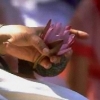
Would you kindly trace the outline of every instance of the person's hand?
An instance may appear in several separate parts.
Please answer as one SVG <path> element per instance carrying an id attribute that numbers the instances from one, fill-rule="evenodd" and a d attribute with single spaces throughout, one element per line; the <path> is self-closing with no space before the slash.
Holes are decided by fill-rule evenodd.
<path id="1" fill-rule="evenodd" d="M 49 54 L 49 49 L 44 42 L 39 36 L 39 35 L 44 28 L 36 27 L 28 27 L 20 25 L 8 25 L 6 26 L 2 26 L 0 29 L 0 48 L 1 52 L 0 53 L 3 54 L 7 54 L 11 55 L 20 59 L 26 60 L 34 63 L 39 56 L 42 55 L 48 56 Z M 42 66 L 46 68 L 49 68 L 50 64 L 50 61 L 44 59 L 41 63 Z"/>
<path id="2" fill-rule="evenodd" d="M 32 28 L 20 25 L 8 25 L 6 26 L 2 26 L 0 30 L 0 38 L 3 43 L 6 43 L 6 45 L 10 45 L 8 44 L 10 43 L 17 46 L 34 46 L 38 51 L 44 55 L 48 55 L 49 54 L 49 50 L 47 46 L 45 44 L 43 40 L 37 35 L 39 35 L 38 31 L 39 32 L 39 28 Z M 41 27 L 40 29 L 43 30 Z"/>
<path id="3" fill-rule="evenodd" d="M 0 45 L 1 53 L 3 54 L 7 54 L 11 55 L 20 59 L 26 60 L 34 63 L 38 58 L 42 55 L 48 56 L 50 52 L 50 51 L 47 46 L 46 46 L 44 42 L 45 40 L 43 41 L 39 36 L 41 32 L 44 28 L 36 27 L 28 27 L 20 25 L 9 25 L 5 26 L 4 25 L 1 29 L 0 27 Z M 40 65 L 41 65 L 45 68 L 50 68 L 52 64 L 52 63 L 56 63 L 60 61 L 59 59 L 61 58 L 61 57 L 57 55 L 52 55 L 54 56 L 50 56 L 47 60 L 47 58 L 42 59 L 41 63 L 40 61 Z M 70 28 L 70 33 L 75 34 L 77 37 L 82 38 L 87 37 L 87 34 L 83 32 L 71 29 Z M 72 56 L 68 54 L 70 54 L 72 52 L 70 48 L 69 48 L 65 50 L 63 49 L 61 49 L 58 54 L 63 53 L 64 55 L 68 55 L 68 57 Z M 55 40 L 54 35 L 55 34 L 48 35 L 50 35 L 48 39 L 50 41 Z M 63 33 L 65 30 L 63 32 L 59 31 L 54 27 L 53 31 L 54 31 L 56 32 L 55 33 L 59 32 L 63 34 Z M 62 45 L 62 47 L 66 48 L 66 44 L 65 47 L 63 46 L 65 45 Z M 63 28 L 58 29 L 60 30 Z M 51 32 L 53 33 L 55 32 L 53 32 Z"/>

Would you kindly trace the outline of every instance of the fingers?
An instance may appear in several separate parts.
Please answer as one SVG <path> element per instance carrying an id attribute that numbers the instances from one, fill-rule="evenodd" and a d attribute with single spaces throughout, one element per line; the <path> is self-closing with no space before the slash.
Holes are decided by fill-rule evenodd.
<path id="1" fill-rule="evenodd" d="M 34 36 L 29 39 L 31 40 L 29 40 L 32 45 L 43 55 L 44 55 L 48 56 L 50 52 L 50 50 L 49 49 L 41 38 L 35 35 Z"/>
<path id="2" fill-rule="evenodd" d="M 18 46 L 20 47 L 10 44 L 7 44 L 7 47 L 5 43 L 5 49 L 6 53 L 13 56 L 23 60 L 29 61 L 34 63 L 39 56 L 40 56 L 40 53 L 33 47 L 22 47 Z M 51 63 L 49 59 L 50 58 L 44 58 L 40 63 L 40 65 L 47 69 L 51 67 Z"/>
<path id="3" fill-rule="evenodd" d="M 52 65 L 49 59 L 50 58 L 45 57 L 47 58 L 42 59 L 41 63 L 40 61 L 40 65 L 41 65 L 46 69 L 52 68 L 51 67 Z"/>
<path id="4" fill-rule="evenodd" d="M 82 39 L 87 38 L 90 36 L 86 33 L 86 32 L 78 30 L 72 29 L 70 29 L 70 33 L 73 34 L 74 34 L 79 38 L 84 38 Z"/>
<path id="5" fill-rule="evenodd" d="M 65 53 L 62 53 L 68 60 L 72 55 L 73 52 L 71 48 L 70 48 L 68 49 L 67 49 L 63 51 Z M 58 55 L 56 56 L 51 56 L 50 59 L 51 62 L 57 64 L 55 63 L 60 63 L 60 61 L 62 56 Z"/>
<path id="6" fill-rule="evenodd" d="M 29 48 L 25 47 L 20 47 L 13 45 L 9 43 L 10 44 L 6 43 L 8 44 L 5 43 L 4 46 L 5 44 L 5 52 L 8 54 L 18 58 L 21 59 L 29 61 L 32 61 L 33 59 L 32 55 L 33 56 L 35 56 L 34 52 L 35 52 L 32 48 L 31 51 L 29 46 Z M 33 50 L 33 54 L 32 52 Z"/>
<path id="7" fill-rule="evenodd" d="M 60 61 L 61 57 L 59 56 L 51 56 L 50 59 L 51 62 L 57 64 L 55 63 L 60 63 Z"/>

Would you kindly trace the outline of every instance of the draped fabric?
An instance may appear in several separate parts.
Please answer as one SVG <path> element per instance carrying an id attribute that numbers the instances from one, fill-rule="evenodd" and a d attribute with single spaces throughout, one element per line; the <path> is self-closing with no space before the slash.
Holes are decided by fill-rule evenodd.
<path id="1" fill-rule="evenodd" d="M 83 0 L 83 1 L 80 5 L 78 9 L 74 18 L 73 17 L 72 25 L 73 27 L 78 29 L 86 31 L 89 35 L 90 36 L 88 40 L 84 41 L 77 40 L 79 41 L 75 43 L 73 47 L 74 52 L 80 55 L 85 56 L 92 60 L 93 62 L 90 63 L 89 71 L 91 76 L 92 75 L 96 77 L 100 78 L 100 51 L 99 53 L 100 49 L 100 43 L 99 45 L 100 41 L 100 1 L 98 0 L 90 0 L 86 1 L 88 0 Z M 85 10 L 84 8 L 85 6 Z"/>
<path id="2" fill-rule="evenodd" d="M 98 8 L 99 12 L 100 10 L 100 0 L 94 0 L 95 3 L 97 8 Z"/>
<path id="3" fill-rule="evenodd" d="M 89 34 L 89 39 L 85 40 L 86 41 L 79 40 L 74 44 L 73 49 L 74 53 L 79 56 L 81 56 L 81 57 L 83 60 L 82 62 L 78 61 L 77 62 L 77 63 L 81 63 L 81 65 L 79 66 L 81 67 L 83 63 L 84 63 L 84 67 L 87 67 L 85 63 L 83 58 L 85 57 L 87 58 L 89 63 L 88 65 L 88 69 L 89 77 L 87 74 L 88 80 L 89 78 L 88 93 L 87 93 L 89 96 L 89 100 L 100 100 L 100 94 L 99 96 L 100 90 L 100 60 L 100 0 L 82 0 L 79 6 L 76 11 L 75 15 L 71 23 L 73 28 L 79 29 L 85 31 Z M 85 71 L 80 68 L 80 73 L 84 71 L 84 73 L 85 73 L 86 69 Z M 79 78 L 83 78 L 81 77 L 78 78 L 78 80 L 80 80 Z M 83 75 L 84 76 L 86 74 L 84 74 Z M 79 73 L 79 77 L 80 75 Z M 84 87 L 84 84 L 83 85 Z M 79 85 L 78 86 L 79 88 Z"/>

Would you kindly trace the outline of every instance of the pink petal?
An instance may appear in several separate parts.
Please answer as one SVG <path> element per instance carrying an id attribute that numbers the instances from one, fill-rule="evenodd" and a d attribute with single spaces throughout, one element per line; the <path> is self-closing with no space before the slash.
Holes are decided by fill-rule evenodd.
<path id="1" fill-rule="evenodd" d="M 44 37 L 44 41 L 48 43 L 56 41 L 59 39 L 62 39 L 64 41 L 58 53 L 56 54 L 58 55 L 62 55 L 68 52 L 69 51 L 69 47 L 73 44 L 75 36 L 76 35 L 70 34 L 69 35 L 69 31 L 71 27 L 72 26 L 69 26 L 63 27 L 61 23 L 58 23 L 54 25 L 52 24 L 48 30 Z"/>
<path id="2" fill-rule="evenodd" d="M 71 49 L 68 48 L 63 50 L 62 50 L 57 53 L 57 55 L 62 55 L 66 53 Z"/>
<path id="3" fill-rule="evenodd" d="M 53 32 L 51 34 L 53 35 L 49 36 L 53 38 L 52 39 L 51 41 L 54 41 L 59 39 L 60 38 L 58 34 L 61 29 L 61 23 L 57 23 L 54 28 Z"/>
<path id="4" fill-rule="evenodd" d="M 67 49 L 68 45 L 69 44 L 63 44 L 60 49 L 61 50 Z"/>
<path id="5" fill-rule="evenodd" d="M 63 43 L 66 44 L 68 42 L 69 34 L 69 30 L 65 30 L 63 34 L 63 41 L 64 39 Z"/>
<path id="6" fill-rule="evenodd" d="M 52 32 L 54 28 L 52 27 L 51 26 L 44 37 L 44 41 L 48 40 L 48 39 Z"/>
<path id="7" fill-rule="evenodd" d="M 65 30 L 70 30 L 71 28 L 71 26 L 67 26 L 66 25 Z"/>
<path id="8" fill-rule="evenodd" d="M 61 36 L 57 35 L 58 33 L 61 29 L 61 23 L 57 23 L 57 24 L 53 26 L 52 25 L 53 29 L 52 31 L 50 26 L 50 28 L 45 36 L 44 40 L 50 42 L 52 42 L 61 38 L 59 37 Z"/>
<path id="9" fill-rule="evenodd" d="M 75 37 L 74 33 L 73 35 L 72 33 L 69 37 L 68 42 L 68 44 L 71 44 L 73 41 Z"/>

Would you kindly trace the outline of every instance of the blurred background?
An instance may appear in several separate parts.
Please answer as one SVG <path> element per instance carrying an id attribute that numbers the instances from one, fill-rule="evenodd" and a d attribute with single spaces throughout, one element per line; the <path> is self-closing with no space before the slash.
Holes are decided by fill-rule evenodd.
<path id="1" fill-rule="evenodd" d="M 76 40 L 73 46 L 73 54 L 71 59 L 66 68 L 60 75 L 53 77 L 45 77 L 45 78 L 40 76 L 35 73 L 35 76 L 37 80 L 47 81 L 56 84 L 69 88 L 89 98 L 89 100 L 100 100 L 100 94 L 99 96 L 100 88 L 100 39 L 100 1 L 98 0 L 0 0 L 0 24 L 19 24 L 28 26 L 32 27 L 37 26 L 45 26 L 49 19 L 52 19 L 52 23 L 55 23 L 60 22 L 64 25 L 71 25 L 73 28 L 85 31 L 90 35 L 88 40 L 84 40 L 76 39 Z M 8 65 L 15 70 L 17 69 L 18 65 L 15 65 L 19 62 L 16 63 L 17 60 L 8 55 L 5 57 L 5 61 L 9 64 Z"/>

